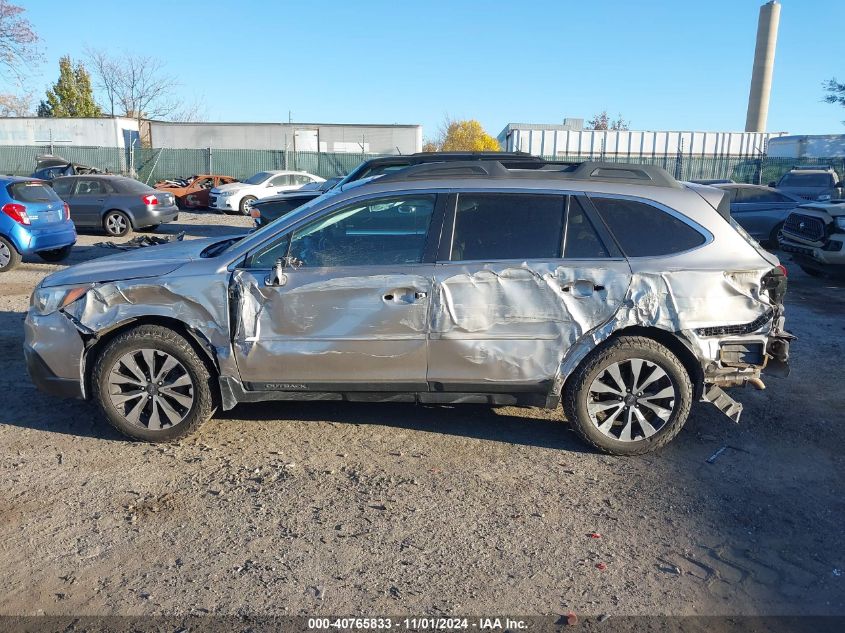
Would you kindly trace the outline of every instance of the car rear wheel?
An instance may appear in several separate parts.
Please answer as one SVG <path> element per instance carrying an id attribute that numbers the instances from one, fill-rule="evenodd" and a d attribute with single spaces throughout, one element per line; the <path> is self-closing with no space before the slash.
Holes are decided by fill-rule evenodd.
<path id="1" fill-rule="evenodd" d="M 21 261 L 21 255 L 10 241 L 0 235 L 0 273 L 9 271 L 16 267 Z"/>
<path id="2" fill-rule="evenodd" d="M 51 263 L 60 262 L 66 259 L 70 254 L 73 248 L 72 244 L 61 248 L 38 252 L 39 257 L 45 261 Z"/>
<path id="3" fill-rule="evenodd" d="M 118 336 L 108 344 L 96 361 L 92 382 L 94 399 L 110 424 L 122 433 L 134 439 L 153 442 L 170 441 L 189 435 L 213 415 L 215 410 L 212 387 L 212 378 L 208 368 L 188 341 L 168 328 L 148 325 L 134 328 Z"/>
<path id="4" fill-rule="evenodd" d="M 668 348 L 649 338 L 622 336 L 599 348 L 587 357 L 566 383 L 563 396 L 563 404 L 566 417 L 575 430 L 586 442 L 607 453 L 618 455 L 635 455 L 650 452 L 665 445 L 679 433 L 687 419 L 691 408 L 693 389 L 688 373 L 681 362 Z"/>
<path id="5" fill-rule="evenodd" d="M 248 216 L 250 215 L 252 207 L 252 203 L 257 199 L 255 196 L 245 196 L 241 201 L 239 207 L 241 214 Z"/>
<path id="6" fill-rule="evenodd" d="M 105 214 L 103 221 L 104 230 L 111 236 L 116 237 L 121 237 L 126 235 L 132 231 L 132 226 L 128 216 L 124 213 L 120 211 L 110 211 Z"/>

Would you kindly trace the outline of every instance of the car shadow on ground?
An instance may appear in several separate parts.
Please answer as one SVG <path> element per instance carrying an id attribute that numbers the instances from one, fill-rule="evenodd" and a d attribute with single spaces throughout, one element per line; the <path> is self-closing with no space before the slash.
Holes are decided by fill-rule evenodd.
<path id="1" fill-rule="evenodd" d="M 565 421 L 560 410 L 549 412 L 536 409 L 525 409 L 526 415 L 519 415 L 523 409 L 510 407 L 504 408 L 472 404 L 444 405 L 426 405 L 407 403 L 366 403 L 333 401 L 329 402 L 289 402 L 279 401 L 239 405 L 230 412 L 218 412 L 217 418 L 225 417 L 237 423 L 265 422 L 282 419 L 300 422 L 328 422 L 341 425 L 372 425 L 505 443 L 578 452 L 591 452 Z"/>

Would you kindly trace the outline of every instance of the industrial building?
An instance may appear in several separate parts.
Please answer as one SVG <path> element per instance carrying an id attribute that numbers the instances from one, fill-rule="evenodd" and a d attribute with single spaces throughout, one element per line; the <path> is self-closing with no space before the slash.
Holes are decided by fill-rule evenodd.
<path id="1" fill-rule="evenodd" d="M 158 148 L 196 148 L 282 150 L 300 152 L 397 154 L 409 154 L 422 150 L 422 129 L 421 125 L 293 123 L 194 123 L 149 121 L 150 146 Z"/>
<path id="2" fill-rule="evenodd" d="M 62 146 L 77 146 L 123 148 L 131 147 L 133 143 L 137 144 L 139 126 L 135 119 L 119 117 L 85 118 L 2 117 L 0 121 L 0 145 L 37 146 L 53 147 L 56 152 L 60 154 Z"/>
<path id="3" fill-rule="evenodd" d="M 553 157 L 617 156 L 621 157 L 674 156 L 680 153 L 691 156 L 751 156 L 765 153 L 770 139 L 787 134 L 783 132 L 768 133 L 762 132 L 686 131 L 583 130 L 583 119 L 568 118 L 561 124 L 541 124 L 509 123 L 497 137 L 503 151 L 521 151 L 540 156 Z"/>

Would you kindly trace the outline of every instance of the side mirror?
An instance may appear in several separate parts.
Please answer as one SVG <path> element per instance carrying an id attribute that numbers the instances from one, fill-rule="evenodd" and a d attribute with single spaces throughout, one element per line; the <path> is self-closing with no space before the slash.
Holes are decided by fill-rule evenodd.
<path id="1" fill-rule="evenodd" d="M 265 279 L 265 285 L 272 287 L 280 287 L 286 285 L 287 281 L 287 276 L 284 271 L 286 263 L 284 258 L 278 258 L 275 263 L 274 267 L 269 275 Z"/>
<path id="2" fill-rule="evenodd" d="M 767 186 L 773 188 L 775 188 L 777 185 L 776 181 L 770 181 Z"/>

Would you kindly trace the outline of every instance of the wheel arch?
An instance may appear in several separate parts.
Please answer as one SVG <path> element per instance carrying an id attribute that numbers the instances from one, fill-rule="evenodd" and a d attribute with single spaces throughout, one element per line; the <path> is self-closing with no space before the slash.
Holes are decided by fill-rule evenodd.
<path id="1" fill-rule="evenodd" d="M 100 215 L 100 226 L 103 226 L 106 215 L 111 212 L 119 212 L 125 215 L 128 219 L 132 230 L 136 230 L 136 220 L 133 213 L 127 209 L 115 206 L 111 206 L 103 210 Z"/>
<path id="2" fill-rule="evenodd" d="M 171 317 L 156 315 L 150 315 L 126 320 L 106 330 L 87 337 L 83 360 L 82 373 L 84 392 L 86 399 L 92 393 L 91 386 L 92 368 L 97 359 L 109 342 L 119 335 L 133 328 L 144 325 L 156 325 L 170 329 L 182 336 L 188 342 L 204 363 L 210 373 L 214 377 L 215 395 L 219 402 L 220 397 L 218 379 L 220 375 L 220 366 L 213 347 L 205 336 L 182 321 Z"/>
<path id="3" fill-rule="evenodd" d="M 635 325 L 619 329 L 613 332 L 592 349 L 580 355 L 572 368 L 564 375 L 561 384 L 561 393 L 577 368 L 583 364 L 586 358 L 596 351 L 607 346 L 617 339 L 624 336 L 635 336 L 649 338 L 661 344 L 668 349 L 677 357 L 688 373 L 693 386 L 693 396 L 694 400 L 700 399 L 703 392 L 704 382 L 704 373 L 701 365 L 691 347 L 677 334 L 660 328 Z"/>

